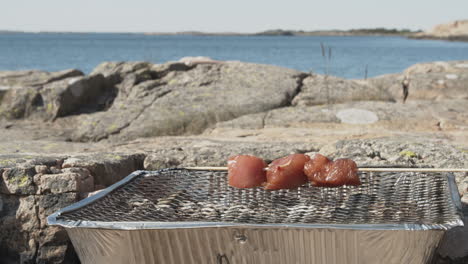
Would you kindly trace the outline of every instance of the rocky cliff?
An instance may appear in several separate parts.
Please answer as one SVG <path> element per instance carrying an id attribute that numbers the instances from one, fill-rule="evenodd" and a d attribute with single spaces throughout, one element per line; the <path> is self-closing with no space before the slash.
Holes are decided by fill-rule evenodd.
<path id="1" fill-rule="evenodd" d="M 335 77 L 300 72 L 279 67 L 239 62 L 212 61 L 207 58 L 189 58 L 182 61 L 157 64 L 142 62 L 107 62 L 100 65 L 88 76 L 74 69 L 51 73 L 39 71 L 0 72 L 0 227 L 0 259 L 5 263 L 77 263 L 78 259 L 63 228 L 46 226 L 45 216 L 119 180 L 135 170 L 194 165 L 223 165 L 229 155 L 243 153 L 257 155 L 269 160 L 294 152 L 305 153 L 319 152 L 332 157 L 351 157 L 361 165 L 394 165 L 468 167 L 468 61 L 438 62 L 414 65 L 400 74 L 385 75 L 365 80 L 347 80 Z M 466 263 L 468 254 L 467 228 L 458 228 L 446 236 L 437 254 L 439 263 Z M 457 174 L 457 180 L 464 202 L 468 204 L 468 178 L 466 174 Z M 408 93 L 405 101 L 402 85 L 403 80 L 409 80 Z"/>
<path id="2" fill-rule="evenodd" d="M 437 25 L 432 29 L 426 32 L 416 33 L 410 37 L 416 38 L 431 39 L 441 39 L 459 41 L 468 41 L 468 20 L 457 20 L 452 22 L 443 24 Z"/>

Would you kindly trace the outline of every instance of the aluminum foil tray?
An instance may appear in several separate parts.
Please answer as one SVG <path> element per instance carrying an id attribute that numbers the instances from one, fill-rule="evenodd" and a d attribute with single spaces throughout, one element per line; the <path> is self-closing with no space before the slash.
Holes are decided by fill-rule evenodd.
<path id="1" fill-rule="evenodd" d="M 261 188 L 238 189 L 227 186 L 227 172 L 217 171 L 197 171 L 181 169 L 167 169 L 156 171 L 138 171 L 99 193 L 51 215 L 48 219 L 49 224 L 65 226 L 82 262 L 89 263 L 111 262 L 117 263 L 425 263 L 430 260 L 433 252 L 445 230 L 463 225 L 460 216 L 460 200 L 453 175 L 437 173 L 394 173 L 384 172 L 360 173 L 361 186 L 345 186 L 338 188 L 326 188 L 307 185 L 291 190 L 266 191 Z"/>

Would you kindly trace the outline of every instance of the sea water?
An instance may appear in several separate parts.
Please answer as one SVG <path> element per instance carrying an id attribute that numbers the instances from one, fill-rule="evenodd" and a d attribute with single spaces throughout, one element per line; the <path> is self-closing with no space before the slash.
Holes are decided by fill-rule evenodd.
<path id="1" fill-rule="evenodd" d="M 276 65 L 308 72 L 325 73 L 327 66 L 329 74 L 351 79 L 369 77 L 390 73 L 400 72 L 411 65 L 422 62 L 456 60 L 468 60 L 468 42 L 454 42 L 434 40 L 417 40 L 391 36 L 201 36 L 179 35 L 168 36 L 137 34 L 85 33 L 16 33 L 12 34 L 0 34 L 0 70 L 18 70 L 35 69 L 53 71 L 76 68 L 88 73 L 102 61 L 149 61 L 155 63 L 174 61 L 186 56 L 207 56 L 217 60 L 231 60 Z M 328 64 L 324 59 L 321 48 L 321 43 L 327 50 L 324 56 L 329 57 L 328 49 L 331 48 L 331 56 Z"/>

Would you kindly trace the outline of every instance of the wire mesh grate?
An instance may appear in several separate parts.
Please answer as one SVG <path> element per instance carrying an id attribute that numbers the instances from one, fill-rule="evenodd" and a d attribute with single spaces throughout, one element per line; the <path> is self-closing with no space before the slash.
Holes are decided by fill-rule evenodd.
<path id="1" fill-rule="evenodd" d="M 295 189 L 288 190 L 266 191 L 261 188 L 237 189 L 229 186 L 227 182 L 227 172 L 219 171 L 198 171 L 179 169 L 167 169 L 165 170 L 145 172 L 101 198 L 78 209 L 62 213 L 57 219 L 68 221 L 137 222 L 147 221 L 152 222 L 220 222 L 262 224 L 432 224 L 441 224 L 459 220 L 456 209 L 451 202 L 451 196 L 446 174 L 405 172 L 401 173 L 379 172 L 361 172 L 359 176 L 362 182 L 362 186 L 345 186 L 337 188 L 315 187 L 307 184 Z"/>

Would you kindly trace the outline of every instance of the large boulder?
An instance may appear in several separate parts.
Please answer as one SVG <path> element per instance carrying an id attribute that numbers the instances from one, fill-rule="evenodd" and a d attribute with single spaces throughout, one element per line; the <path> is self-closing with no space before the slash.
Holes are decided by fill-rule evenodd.
<path id="1" fill-rule="evenodd" d="M 104 108 L 101 97 L 106 96 L 112 88 L 107 85 L 103 76 L 99 74 L 90 76 L 82 76 L 81 72 L 74 70 L 54 73 L 39 72 L 28 77 L 20 78 L 17 76 L 7 75 L 0 77 L 0 81 L 8 85 L 7 89 L 4 88 L 0 101 L 0 116 L 9 119 L 15 119 L 33 116 L 38 116 L 44 119 L 53 119 L 71 114 L 77 112 L 102 110 Z"/>
<path id="2" fill-rule="evenodd" d="M 33 70 L 27 71 L 4 71 L 0 72 L 0 118 L 5 117 L 9 119 L 22 118 L 30 115 L 43 106 L 43 102 L 39 92 L 42 87 L 47 84 L 68 78 L 83 76 L 84 75 L 81 71 L 73 69 L 56 72 L 49 72 Z"/>
<path id="3" fill-rule="evenodd" d="M 211 63 L 197 64 L 191 68 L 178 63 L 170 64 L 165 67 L 160 65 L 153 67 L 157 77 L 153 79 L 138 81 L 124 79 L 119 86 L 119 93 L 111 107 L 105 112 L 93 114 L 83 117 L 82 124 L 75 132 L 73 139 L 78 141 L 99 140 L 117 134 L 116 138 L 123 140 L 134 139 L 138 137 L 146 137 L 168 135 L 195 134 L 201 133 L 205 128 L 217 122 L 232 119 L 245 114 L 260 112 L 288 105 L 296 94 L 303 74 L 297 71 L 271 66 L 237 62 L 227 62 L 223 63 Z M 169 66 L 181 70 L 166 71 Z"/>
<path id="4" fill-rule="evenodd" d="M 47 118 L 52 119 L 65 116 L 74 113 L 100 110 L 105 109 L 106 105 L 105 98 L 101 100 L 101 96 L 105 97 L 109 93 L 112 88 L 107 86 L 104 77 L 98 74 L 92 76 L 69 78 L 48 84 L 43 87 L 40 91 Z"/>
<path id="5" fill-rule="evenodd" d="M 335 104 L 356 101 L 403 101 L 403 83 L 405 80 L 409 83 L 407 100 L 432 100 L 455 99 L 468 99 L 468 61 L 451 61 L 449 62 L 435 62 L 416 64 L 408 68 L 402 74 L 390 74 L 376 77 L 365 80 L 348 80 L 332 76 L 320 75 L 312 75 L 304 79 L 302 83 L 301 90 L 292 102 L 293 105 L 304 106 L 309 106 L 327 104 Z"/>
<path id="6" fill-rule="evenodd" d="M 112 86 L 116 90 L 113 98 L 108 110 L 104 112 L 97 112 L 90 115 L 84 115 L 79 117 L 80 126 L 76 130 L 72 136 L 75 141 L 98 141 L 109 137 L 110 135 L 117 134 L 123 129 L 129 126 L 131 122 L 137 118 L 142 112 L 158 98 L 164 95 L 170 91 L 170 87 L 165 87 L 166 82 L 160 79 L 170 73 L 174 74 L 180 71 L 186 71 L 191 68 L 182 63 L 170 63 L 154 65 L 146 62 L 105 62 L 96 67 L 90 76 L 103 75 L 108 85 Z"/>
<path id="7" fill-rule="evenodd" d="M 39 109 L 43 108 L 43 102 L 41 99 L 39 92 L 39 87 L 19 87 L 17 88 L 10 88 L 7 90 L 5 90 L 0 99 L 0 118 L 13 119 L 17 119 L 25 117 L 30 115 L 34 113 Z"/>

